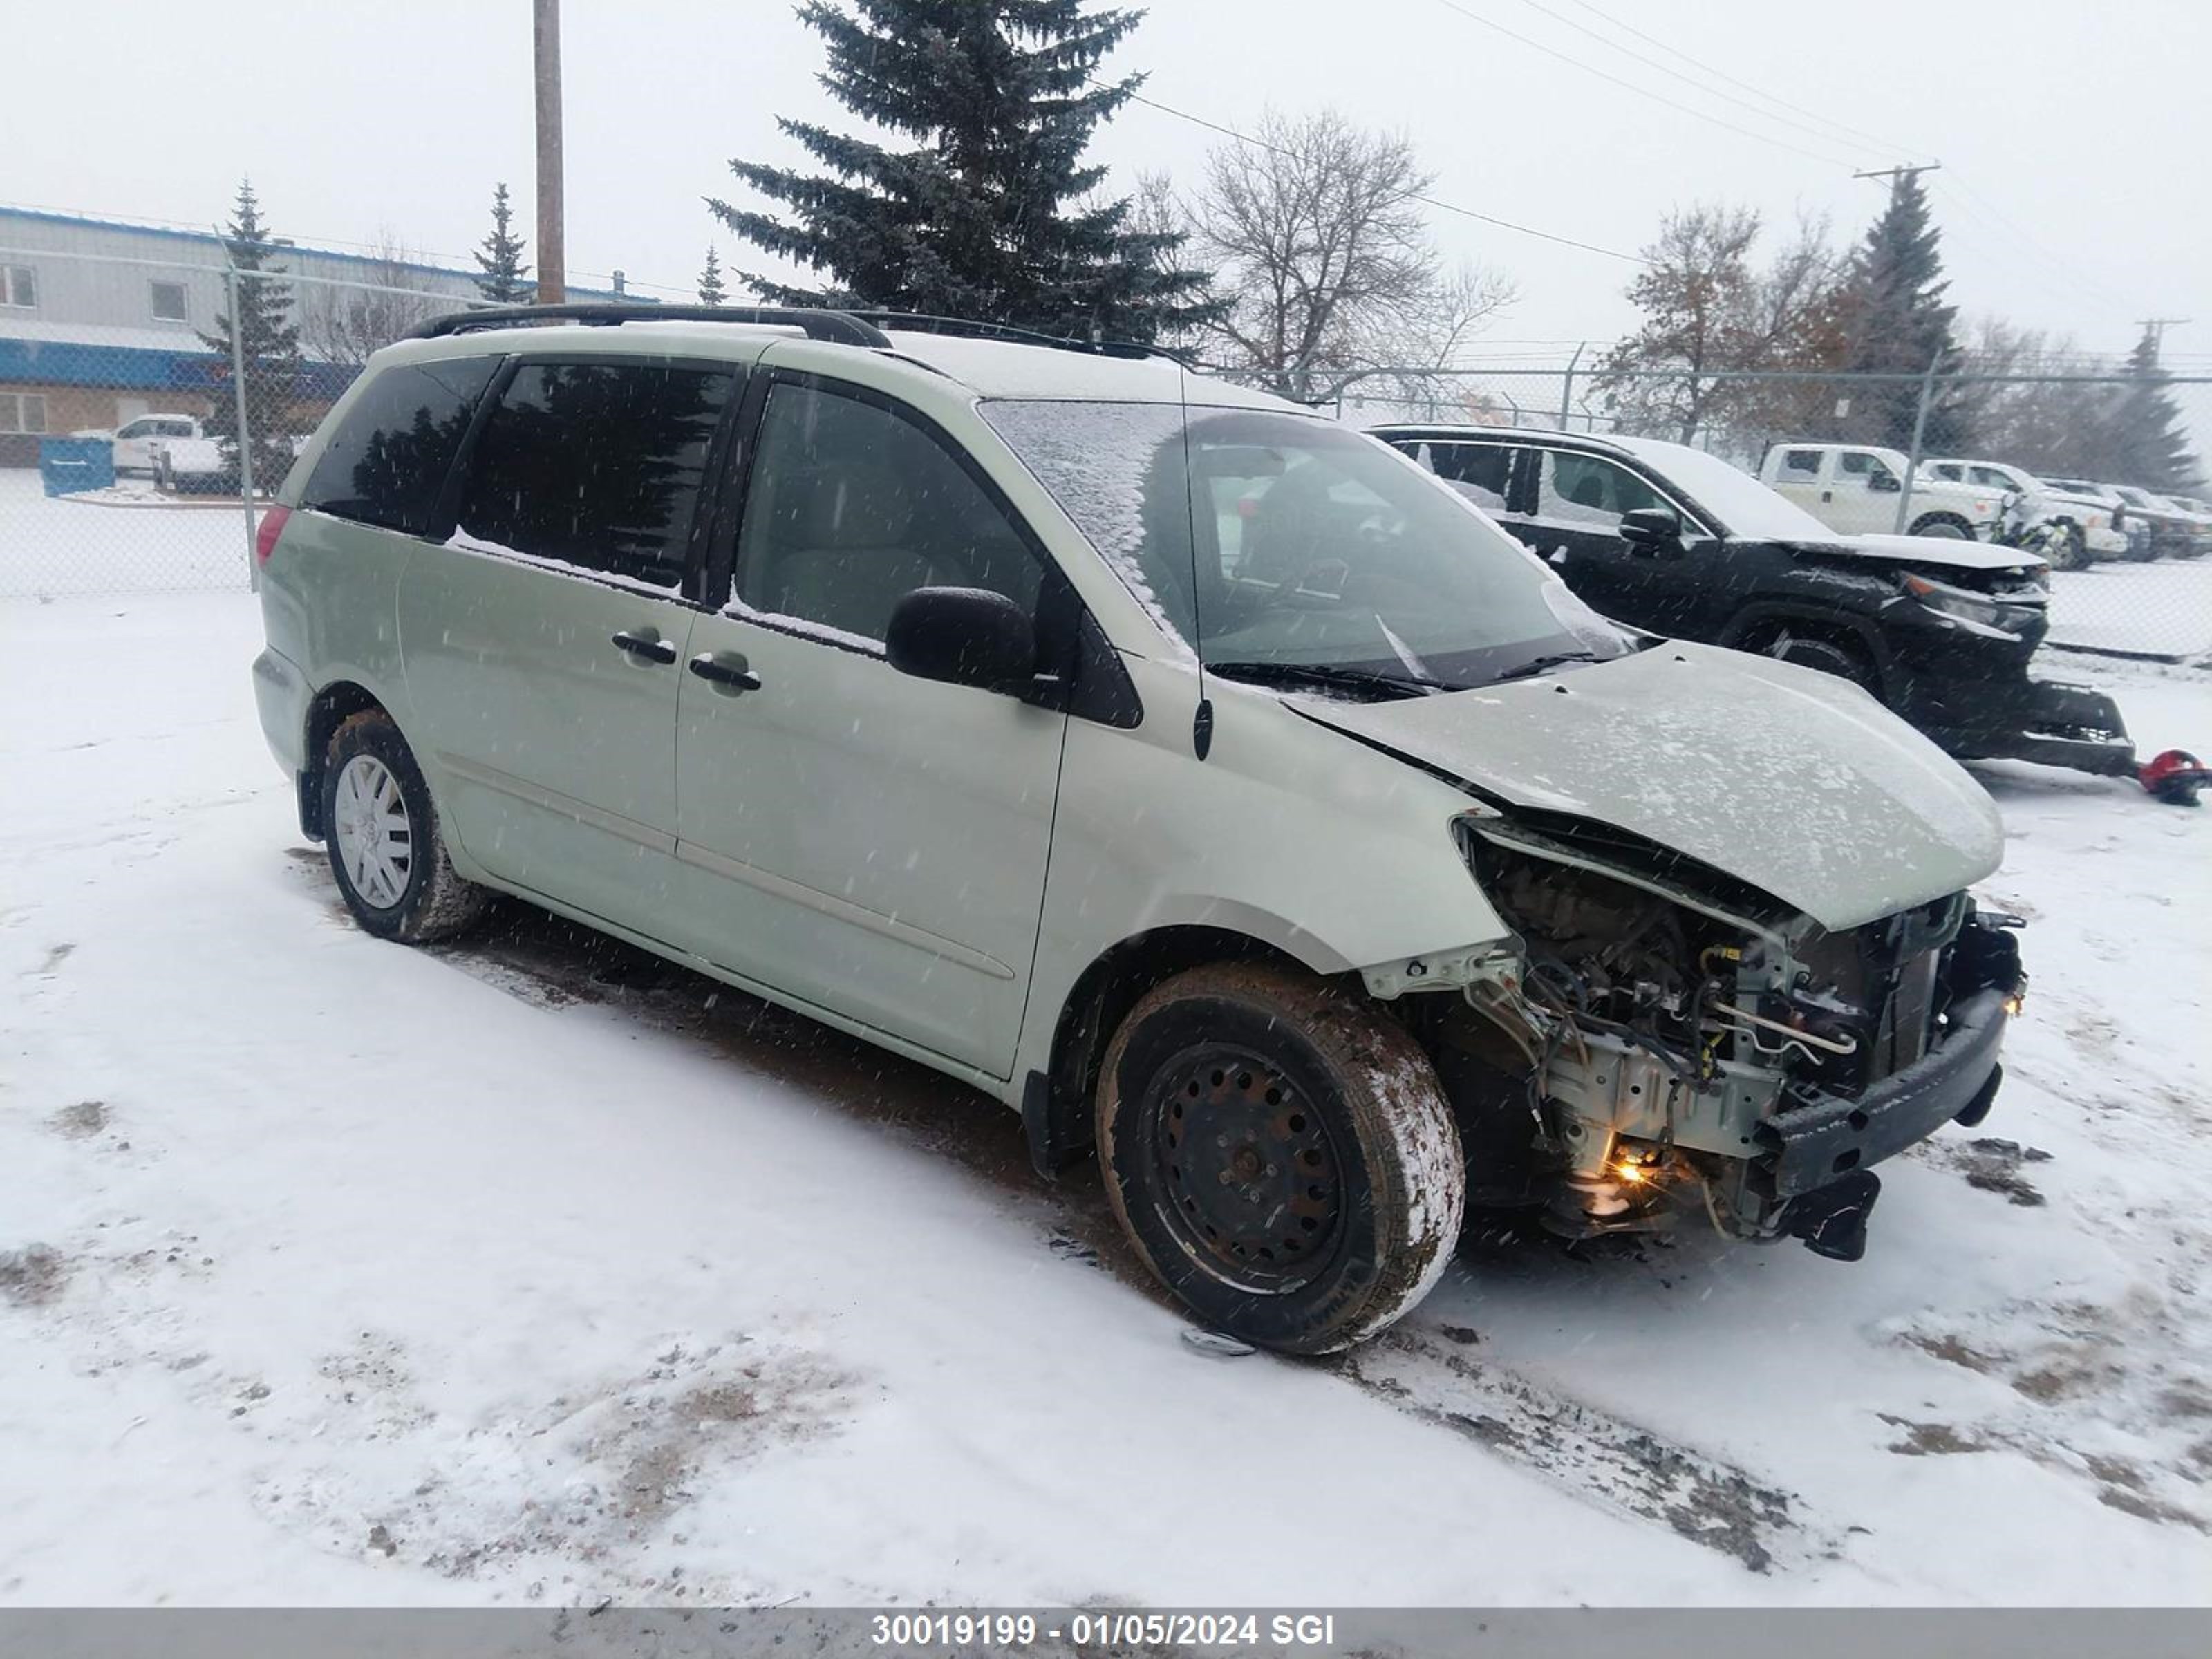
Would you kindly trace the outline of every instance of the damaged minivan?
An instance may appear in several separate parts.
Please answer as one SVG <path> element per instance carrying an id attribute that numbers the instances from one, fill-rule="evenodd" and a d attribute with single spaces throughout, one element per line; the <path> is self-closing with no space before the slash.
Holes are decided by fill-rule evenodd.
<path id="1" fill-rule="evenodd" d="M 264 727 L 351 912 L 370 934 L 415 943 L 462 933 L 495 890 L 515 895 L 940 1069 L 1018 1109 L 1040 1170 L 1097 1156 L 1113 1206 L 1147 1266 L 1206 1324 L 1280 1351 L 1323 1353 L 1370 1336 L 1415 1304 L 1443 1271 L 1469 1206 L 1522 1209 L 1568 1238 L 1691 1225 L 1856 1257 L 1886 1157 L 1991 1108 L 2004 1030 L 2024 988 L 2010 918 L 1978 909 L 1966 890 L 1997 867 L 2000 828 L 1988 797 L 1950 759 L 1853 684 L 1798 665 L 1658 637 L 1607 622 L 1449 486 L 1375 440 L 1155 355 L 1002 337 L 927 319 L 811 311 L 574 307 L 452 317 L 379 354 L 307 449 L 260 530 L 267 647 L 253 665 Z"/>

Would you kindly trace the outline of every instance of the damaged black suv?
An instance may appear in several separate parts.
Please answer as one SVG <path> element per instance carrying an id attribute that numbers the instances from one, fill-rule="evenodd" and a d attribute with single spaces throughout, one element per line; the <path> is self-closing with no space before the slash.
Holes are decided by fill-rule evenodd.
<path id="1" fill-rule="evenodd" d="M 1958 758 L 2018 758 L 2112 775 L 2132 775 L 2136 757 L 2118 708 L 2101 692 L 2032 678 L 2028 663 L 2047 631 L 2048 570 L 2039 556 L 1965 539 L 1838 533 L 1753 477 L 1711 455 L 1663 441 L 1470 426 L 1390 425 L 1373 433 L 1460 490 L 1550 564 L 1580 597 L 1612 618 L 1656 634 L 1752 651 L 1838 675 L 1859 684 Z"/>

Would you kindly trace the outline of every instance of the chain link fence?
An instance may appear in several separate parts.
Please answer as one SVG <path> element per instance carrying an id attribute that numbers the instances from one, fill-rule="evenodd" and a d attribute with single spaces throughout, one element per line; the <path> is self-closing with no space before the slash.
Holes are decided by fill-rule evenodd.
<path id="1" fill-rule="evenodd" d="M 386 282 L 0 246 L 0 597 L 249 588 L 254 519 L 318 422 L 374 351 L 435 315 L 483 304 L 465 274 L 407 267 L 408 280 Z M 1543 429 L 1689 443 L 1767 481 L 1841 533 L 1904 532 L 2021 539 L 2054 559 L 2052 644 L 2180 661 L 2212 661 L 2212 506 L 2140 490 L 2112 440 L 2116 416 L 2138 385 L 2116 374 L 1840 375 L 1764 371 L 1700 375 L 1500 365 L 1436 371 L 1370 370 L 1335 388 L 1333 412 L 1358 427 L 1396 422 Z M 2052 494 L 2103 501 L 2112 521 L 2072 544 L 2038 531 L 2021 481 Z M 2212 379 L 2174 377 L 2162 389 L 2199 455 L 2212 448 Z"/>
<path id="2" fill-rule="evenodd" d="M 1540 430 L 1684 444 L 1722 459 L 1767 484 L 1839 533 L 1966 535 L 2023 546 L 2052 561 L 2052 646 L 2180 662 L 2212 663 L 2212 489 L 2200 479 L 2178 495 L 2142 488 L 2118 432 L 2123 421 L 2140 418 L 2142 383 L 2115 373 L 1851 375 L 1759 370 L 1692 376 L 1668 371 L 1603 372 L 1564 366 L 1370 370 L 1342 383 L 1331 404 L 1338 420 L 1362 428 L 1395 423 Z M 2161 383 L 2182 438 L 2201 460 L 2212 459 L 2212 379 L 2178 375 Z"/>
<path id="3" fill-rule="evenodd" d="M 0 246 L 0 598 L 250 588 L 257 515 L 319 421 L 374 351 L 433 317 L 482 305 L 460 272 L 440 287 L 339 279 L 302 273 Z"/>

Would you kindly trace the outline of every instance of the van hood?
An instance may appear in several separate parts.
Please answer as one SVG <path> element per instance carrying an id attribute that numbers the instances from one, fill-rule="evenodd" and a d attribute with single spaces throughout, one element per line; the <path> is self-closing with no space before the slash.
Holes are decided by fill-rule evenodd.
<path id="1" fill-rule="evenodd" d="M 2002 825 L 1989 796 L 1956 763 L 1855 686 L 1814 671 L 1713 647 L 1666 641 L 1633 656 L 1503 684 L 1376 704 L 1301 695 L 1285 699 L 1310 718 L 1449 776 L 1506 806 L 1571 815 L 1669 847 L 1769 894 L 1832 930 L 1845 929 L 1954 892 L 1992 873 L 2002 860 Z"/>
<path id="2" fill-rule="evenodd" d="M 1839 536 L 1831 542 L 1791 544 L 1825 553 L 1840 552 L 1878 563 L 1932 565 L 1981 571 L 2040 568 L 2048 562 L 2040 556 L 2016 548 L 1991 546 L 1975 540 L 1890 534 Z"/>

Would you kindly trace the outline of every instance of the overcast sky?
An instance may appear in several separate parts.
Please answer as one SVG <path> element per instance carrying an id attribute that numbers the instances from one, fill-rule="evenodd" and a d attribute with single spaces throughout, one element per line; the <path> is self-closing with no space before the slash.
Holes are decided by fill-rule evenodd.
<path id="1" fill-rule="evenodd" d="M 2212 7 L 2201 0 L 1871 0 L 1816 6 L 1732 0 L 1159 0 L 1109 68 L 1149 73 L 1146 95 L 1229 127 L 1249 128 L 1269 103 L 1292 113 L 1323 106 L 1410 137 L 1447 202 L 1615 251 L 1638 249 L 1670 205 L 1712 198 L 1753 204 L 1779 225 L 1804 208 L 1856 234 L 1880 205 L 1883 186 L 1850 172 L 1928 159 L 1954 299 L 1970 317 L 1993 313 L 2120 352 L 2151 314 L 2196 318 L 2167 335 L 2169 359 L 2212 365 Z M 6 200 L 89 214 L 213 224 L 248 172 L 278 233 L 325 245 L 371 242 L 386 228 L 430 259 L 462 258 L 486 231 L 492 183 L 507 179 L 529 228 L 532 153 L 529 0 L 105 0 L 100 6 L 10 6 L 0 27 L 13 68 L 0 109 Z M 714 223 L 700 198 L 732 192 L 727 158 L 796 159 L 774 118 L 848 121 L 815 82 L 821 46 L 781 0 L 563 0 L 571 278 L 623 268 L 634 283 L 688 292 L 710 239 L 738 270 L 754 261 Z M 1621 260 L 1439 214 L 1441 244 L 1512 276 L 1522 295 L 1478 349 L 1500 357 L 1567 350 L 1632 326 Z M 1139 168 L 1193 179 L 1218 135 L 1136 106 L 1103 131 L 1095 150 L 1125 181 Z M 1624 22 L 1707 67 L 1700 70 L 1623 32 Z"/>

